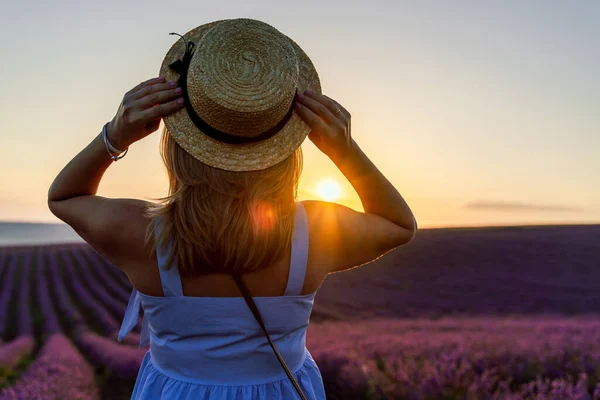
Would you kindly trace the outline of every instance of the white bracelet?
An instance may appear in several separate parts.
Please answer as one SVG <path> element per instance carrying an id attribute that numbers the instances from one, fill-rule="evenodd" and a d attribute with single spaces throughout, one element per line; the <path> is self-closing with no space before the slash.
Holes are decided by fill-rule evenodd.
<path id="1" fill-rule="evenodd" d="M 113 161 L 117 161 L 125 156 L 128 150 L 128 147 L 125 151 L 117 149 L 113 146 L 110 143 L 107 136 L 107 127 L 109 123 L 108 121 L 104 126 L 102 130 L 102 133 L 103 139 L 105 143 L 106 148 L 110 156 Z M 115 153 L 120 154 L 120 156 L 116 156 L 111 153 L 111 151 Z"/>

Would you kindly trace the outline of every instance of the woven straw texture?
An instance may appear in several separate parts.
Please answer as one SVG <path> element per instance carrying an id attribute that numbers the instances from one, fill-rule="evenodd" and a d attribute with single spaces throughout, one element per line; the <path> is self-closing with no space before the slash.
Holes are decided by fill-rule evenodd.
<path id="1" fill-rule="evenodd" d="M 183 35 L 186 41 L 194 41 L 196 48 L 188 69 L 187 84 L 190 102 L 197 114 L 210 125 L 219 130 L 232 135 L 252 137 L 273 127 L 286 115 L 294 99 L 296 89 L 300 92 L 309 89 L 321 94 L 319 77 L 310 59 L 294 41 L 266 23 L 250 19 L 230 19 L 208 23 L 195 28 Z M 294 112 L 285 126 L 272 137 L 258 142 L 239 144 L 229 144 L 218 141 L 201 132 L 191 120 L 186 109 L 182 109 L 164 118 L 164 122 L 172 138 L 192 156 L 210 166 L 231 171 L 247 171 L 264 169 L 279 163 L 289 156 L 302 144 L 311 128 Z M 179 75 L 168 66 L 173 62 L 182 58 L 185 51 L 185 43 L 180 39 L 168 50 L 159 72 L 169 81 L 178 79 Z"/>

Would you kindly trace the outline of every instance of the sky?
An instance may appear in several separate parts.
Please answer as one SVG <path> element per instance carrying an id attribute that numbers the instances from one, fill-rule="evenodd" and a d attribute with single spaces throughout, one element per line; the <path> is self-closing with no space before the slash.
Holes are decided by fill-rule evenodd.
<path id="1" fill-rule="evenodd" d="M 420 227 L 600 223 L 600 1 L 527 1 L 336 1 L 182 1 L 32 1 L 2 2 L 0 17 L 0 70 L 3 81 L 0 97 L 0 221 L 61 222 L 47 210 L 47 190 L 60 170 L 101 131 L 102 126 L 113 117 L 125 93 L 142 81 L 157 76 L 164 55 L 177 38 L 168 32 L 184 33 L 201 24 L 220 19 L 244 17 L 265 21 L 296 41 L 310 57 L 319 73 L 324 93 L 335 99 L 352 113 L 352 136 L 374 163 L 395 186 L 413 210 Z M 160 130 L 131 146 L 126 157 L 108 168 L 97 194 L 108 197 L 155 198 L 167 195 L 168 185 L 158 150 Z M 337 202 L 362 211 L 359 197 L 335 166 L 307 140 L 303 144 L 305 168 L 300 185 L 300 199 L 319 198 L 320 181 L 335 181 L 342 191 Z"/>

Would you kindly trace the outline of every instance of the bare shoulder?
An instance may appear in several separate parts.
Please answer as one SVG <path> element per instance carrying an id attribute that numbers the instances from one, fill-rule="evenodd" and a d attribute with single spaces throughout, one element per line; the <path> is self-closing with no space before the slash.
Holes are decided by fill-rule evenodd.
<path id="1" fill-rule="evenodd" d="M 131 270 L 138 269 L 140 265 L 147 265 L 155 256 L 151 250 L 154 243 L 153 237 L 147 244 L 145 240 L 147 230 L 152 221 L 146 214 L 147 209 L 152 203 L 143 200 L 135 199 L 112 199 L 96 196 L 85 199 L 81 199 L 70 204 L 72 214 L 74 209 L 80 209 L 81 217 L 72 225 L 88 244 L 114 265 L 127 273 Z"/>
<path id="2" fill-rule="evenodd" d="M 414 236 L 414 232 L 399 226 L 388 220 L 378 215 L 356 211 L 340 204 L 312 200 L 302 202 L 306 210 L 309 228 L 309 264 L 326 274 L 344 270 L 367 263 L 376 259 L 389 251 L 410 241 Z"/>
<path id="3" fill-rule="evenodd" d="M 147 208 L 153 205 L 149 201 L 134 199 L 114 199 L 125 201 L 115 202 L 107 212 L 113 212 L 112 238 L 98 244 L 104 253 L 103 255 L 114 265 L 123 271 L 137 289 L 145 293 L 158 295 L 162 292 L 158 270 L 158 262 L 156 253 L 154 249 L 155 241 L 152 235 L 146 244 L 146 235 L 148 230 L 153 222 L 151 218 L 147 216 Z M 106 237 L 112 236 L 106 233 Z"/>

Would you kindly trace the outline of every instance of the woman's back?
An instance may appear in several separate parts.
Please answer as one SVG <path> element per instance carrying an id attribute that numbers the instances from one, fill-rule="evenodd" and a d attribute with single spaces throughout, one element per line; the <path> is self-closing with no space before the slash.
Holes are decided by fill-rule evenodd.
<path id="1" fill-rule="evenodd" d="M 275 262 L 253 271 L 244 272 L 244 281 L 249 288 L 253 296 L 264 297 L 281 297 L 286 293 L 292 266 L 292 257 L 293 247 L 300 245 L 292 239 L 292 242 Z M 184 295 L 191 297 L 241 297 L 240 290 L 232 278 L 231 274 L 214 272 L 190 277 L 181 276 L 181 283 Z M 159 272 L 166 262 L 167 253 L 157 249 L 156 253 L 144 260 L 144 265 L 137 268 L 145 273 L 130 277 L 140 292 L 147 294 L 151 297 L 158 297 L 163 296 L 163 288 L 161 276 Z M 304 273 L 304 280 L 299 294 L 309 294 L 315 292 L 320 287 L 327 275 L 315 265 L 306 265 Z M 301 206 L 306 216 L 299 222 L 308 224 L 304 203 L 295 203 Z M 309 226 L 301 228 L 306 230 L 307 241 L 310 236 L 308 232 Z M 308 248 L 306 256 L 308 259 Z M 297 216 L 293 216 L 296 221 Z M 146 228 L 142 227 L 140 231 Z M 158 236 L 159 232 L 154 235 Z"/>
<path id="2" fill-rule="evenodd" d="M 164 269 L 168 249 L 157 248 L 159 274 L 164 296 L 149 296 L 134 289 L 119 336 L 121 340 L 136 324 L 140 304 L 144 310 L 141 347 L 150 342 L 150 349 L 143 362 L 132 398 L 218 398 L 222 399 L 279 398 L 293 398 L 296 392 L 269 345 L 243 297 L 206 297 L 184 296 L 182 282 L 177 268 Z M 268 332 L 307 396 L 316 399 L 325 398 L 322 379 L 319 370 L 305 344 L 308 324 L 316 292 L 301 295 L 306 271 L 308 248 L 308 223 L 303 203 L 297 203 L 294 218 L 294 228 L 291 249 L 288 279 L 283 296 L 253 296 Z"/>

